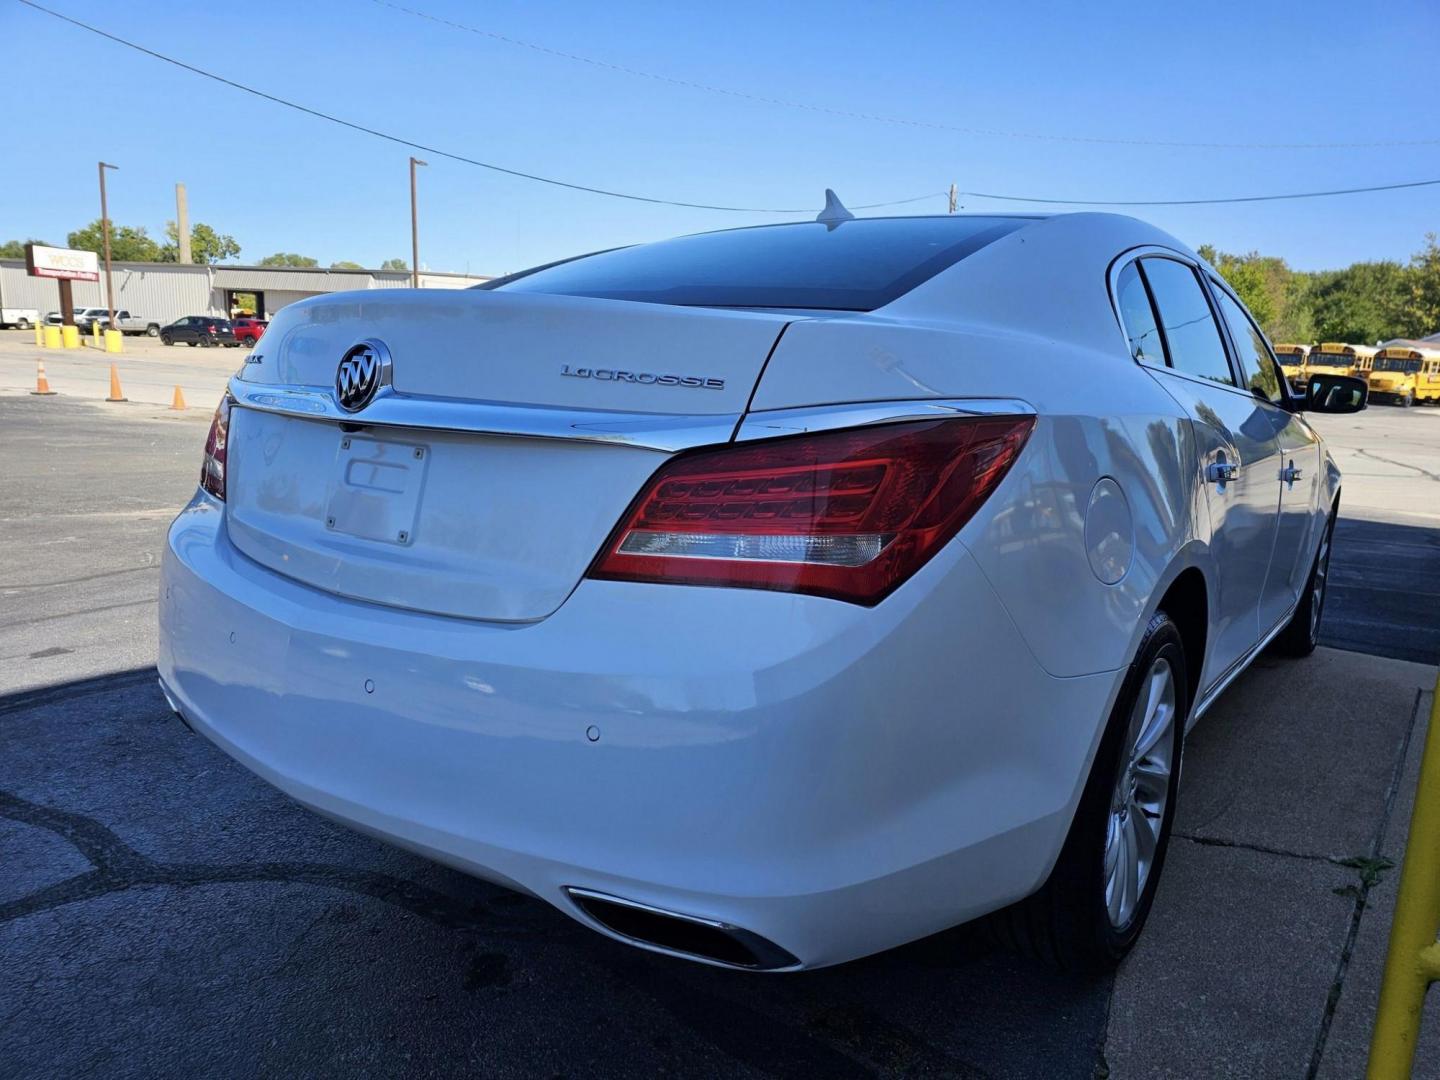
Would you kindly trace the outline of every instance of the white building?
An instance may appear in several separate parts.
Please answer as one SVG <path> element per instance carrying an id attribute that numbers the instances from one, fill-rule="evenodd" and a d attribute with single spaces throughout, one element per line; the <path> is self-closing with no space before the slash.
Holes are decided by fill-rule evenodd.
<path id="1" fill-rule="evenodd" d="M 240 307 L 267 318 L 286 305 L 307 297 L 340 291 L 410 287 L 412 277 L 408 271 L 346 270 L 260 266 L 214 265 L 207 266 L 172 263 L 113 262 L 114 306 L 144 317 L 169 322 L 188 315 L 232 316 Z M 60 309 L 57 281 L 27 276 L 23 259 L 0 259 L 0 307 L 37 309 L 41 316 Z M 466 288 L 488 281 L 489 277 L 420 271 L 419 283 L 422 288 Z M 103 267 L 100 282 L 73 282 L 73 296 L 75 307 L 106 307 Z"/>

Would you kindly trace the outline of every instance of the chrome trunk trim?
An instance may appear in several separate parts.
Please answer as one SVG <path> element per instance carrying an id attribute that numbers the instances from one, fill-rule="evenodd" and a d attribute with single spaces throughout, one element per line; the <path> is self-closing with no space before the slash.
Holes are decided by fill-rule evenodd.
<path id="1" fill-rule="evenodd" d="M 331 387 L 261 384 L 233 377 L 228 386 L 236 406 L 300 418 L 334 422 L 359 427 L 390 427 L 616 444 L 667 453 L 730 441 L 740 417 L 736 414 L 682 415 L 593 410 L 477 401 L 406 394 L 385 385 L 362 411 L 351 413 L 340 408 Z"/>

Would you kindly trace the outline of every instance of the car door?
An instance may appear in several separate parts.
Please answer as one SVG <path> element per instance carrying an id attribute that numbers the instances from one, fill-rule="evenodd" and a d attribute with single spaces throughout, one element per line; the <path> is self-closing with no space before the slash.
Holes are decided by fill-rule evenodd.
<path id="1" fill-rule="evenodd" d="M 193 317 L 187 317 L 177 322 L 177 332 L 174 338 L 178 341 L 190 343 L 196 341 L 196 319 Z"/>
<path id="2" fill-rule="evenodd" d="M 1150 305 L 1155 326 L 1138 331 L 1141 336 L 1159 340 L 1139 358 L 1191 417 L 1210 521 L 1210 542 L 1216 586 L 1201 686 L 1207 689 L 1253 648 L 1262 635 L 1261 608 L 1277 527 L 1280 480 L 1280 452 L 1274 429 L 1260 401 L 1239 383 L 1215 313 L 1195 265 L 1177 254 L 1146 254 L 1122 270 L 1117 282 L 1120 305 L 1143 317 L 1143 304 Z M 1132 342 L 1137 331 L 1127 323 Z"/>
<path id="3" fill-rule="evenodd" d="M 1280 453 L 1280 487 L 1276 539 L 1260 610 L 1261 629 L 1266 632 L 1288 616 L 1308 581 L 1314 547 L 1330 507 L 1322 505 L 1319 482 L 1320 440 L 1306 421 L 1287 408 L 1288 394 L 1276 360 L 1265 337 L 1233 292 L 1223 283 L 1210 276 L 1209 283 L 1231 340 L 1243 383 L 1262 404 L 1261 410 L 1275 433 Z"/>

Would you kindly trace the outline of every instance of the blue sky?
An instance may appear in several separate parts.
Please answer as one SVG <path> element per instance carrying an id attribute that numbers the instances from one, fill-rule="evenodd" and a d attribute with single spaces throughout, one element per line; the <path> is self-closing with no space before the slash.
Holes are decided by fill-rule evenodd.
<path id="1" fill-rule="evenodd" d="M 242 5 L 201 5 L 173 0 L 40 0 L 59 11 L 259 89 L 460 154 L 578 182 L 686 201 L 819 209 L 827 185 L 852 204 L 903 198 L 946 188 L 1069 198 L 1185 198 L 1325 189 L 1440 177 L 1440 144 L 1373 149 L 1200 149 L 981 136 L 773 105 L 616 72 L 438 25 L 369 0 L 254 0 Z M 836 109 L 964 127 L 1123 140 L 1262 143 L 1440 140 L 1434 73 L 1440 50 L 1440 5 L 1429 0 L 1388 4 L 1008 4 L 548 3 L 394 0 L 417 10 L 547 47 L 680 79 Z M 0 40 L 7 41 L 6 124 L 11 131 L 0 177 L 0 240 L 34 235 L 62 244 L 66 232 L 98 216 L 95 161 L 119 163 L 109 182 L 112 218 L 159 233 L 174 214 L 173 183 L 187 183 L 192 216 L 238 238 L 244 262 L 281 250 L 372 265 L 409 254 L 408 150 L 286 110 L 140 55 L 9 0 L 0 0 Z M 786 217 L 652 206 L 552 188 L 435 157 L 421 173 L 422 265 L 497 274 L 580 251 Z M 1191 243 L 1278 254 L 1305 270 L 1408 255 L 1440 224 L 1440 186 L 1425 189 L 1283 203 L 1132 210 Z M 892 212 L 943 212 L 943 197 Z M 964 209 L 993 211 L 1006 205 L 967 198 Z"/>

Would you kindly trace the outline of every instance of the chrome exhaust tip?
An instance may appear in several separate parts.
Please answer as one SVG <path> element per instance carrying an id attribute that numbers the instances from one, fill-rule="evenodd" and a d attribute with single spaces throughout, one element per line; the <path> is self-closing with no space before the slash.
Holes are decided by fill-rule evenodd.
<path id="1" fill-rule="evenodd" d="M 755 971 L 778 971 L 798 968 L 802 963 L 791 953 L 758 934 L 718 920 L 671 911 L 584 888 L 567 886 L 563 890 L 584 916 L 609 932 L 629 942 L 671 955 L 736 969 Z"/>

